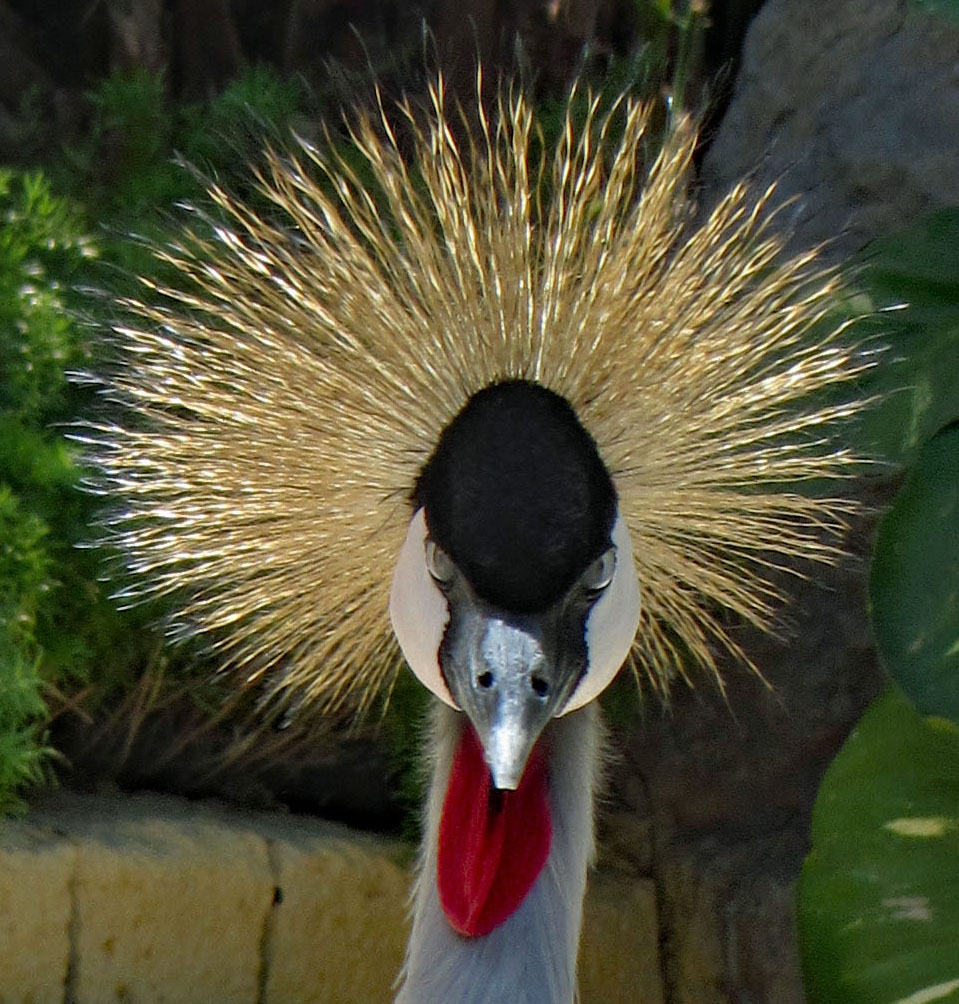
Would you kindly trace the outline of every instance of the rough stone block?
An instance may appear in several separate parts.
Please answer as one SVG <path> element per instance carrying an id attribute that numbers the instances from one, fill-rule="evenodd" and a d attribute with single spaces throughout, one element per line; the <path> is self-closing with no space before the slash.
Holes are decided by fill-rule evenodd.
<path id="1" fill-rule="evenodd" d="M 28 822 L 0 820 L 0 1004 L 62 1004 L 69 961 L 69 933 L 71 914 L 70 883 L 76 855 L 73 845 L 51 831 Z"/>
<path id="2" fill-rule="evenodd" d="M 408 936 L 407 907 L 411 874 L 409 848 L 318 821 L 235 812 L 158 797 L 79 797 L 61 793 L 33 813 L 30 824 L 10 824 L 0 832 L 0 1004 L 106 1004 L 110 1002 L 258 1004 L 390 1004 Z M 590 877 L 580 969 L 583 1004 L 663 1004 L 656 897 L 653 882 L 602 870 Z"/>
<path id="3" fill-rule="evenodd" d="M 393 999 L 393 984 L 401 966 L 409 928 L 406 913 L 410 881 L 410 870 L 397 863 L 401 850 L 389 842 L 358 837 L 336 827 L 314 824 L 297 827 L 291 824 L 271 841 L 271 853 L 278 890 L 268 951 L 267 1004 L 386 1004 Z"/>
<path id="4" fill-rule="evenodd" d="M 778 201 L 800 197 L 794 210 L 782 216 L 794 234 L 794 246 L 804 248 L 828 241 L 827 254 L 841 261 L 875 237 L 910 224 L 917 214 L 959 203 L 959 129 L 959 75 L 955 72 L 959 30 L 952 19 L 916 7 L 907 12 L 899 0 L 768 0 L 757 13 L 746 38 L 734 96 L 710 146 L 704 166 L 704 205 L 713 202 L 744 174 L 752 174 L 757 191 L 775 181 Z"/>
<path id="5" fill-rule="evenodd" d="M 261 975 L 261 943 L 273 898 L 273 884 L 265 840 L 209 809 L 171 800 L 135 798 L 116 802 L 113 812 L 90 814 L 72 821 L 70 831 L 77 842 L 77 865 L 74 891 L 76 906 L 73 994 L 77 1004 L 104 1004 L 108 1001 L 135 1001 L 140 1004 L 205 1000 L 234 1004 L 256 1003 Z"/>
<path id="6" fill-rule="evenodd" d="M 659 948 L 659 929 L 655 885 L 653 881 L 597 871 L 590 876 L 585 906 L 579 965 L 580 1000 L 585 1004 L 664 1004 L 664 993 Z"/>

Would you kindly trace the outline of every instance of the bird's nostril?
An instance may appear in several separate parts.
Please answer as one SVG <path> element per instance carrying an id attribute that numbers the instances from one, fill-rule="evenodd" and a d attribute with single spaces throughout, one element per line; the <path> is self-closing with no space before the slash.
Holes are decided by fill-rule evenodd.
<path id="1" fill-rule="evenodd" d="M 493 674 L 487 670 L 478 675 L 477 682 L 482 689 L 488 689 L 493 686 L 494 679 Z"/>
<path id="2" fill-rule="evenodd" d="M 549 682 L 541 676 L 535 675 L 531 677 L 530 683 L 533 690 L 538 697 L 544 697 L 548 694 L 549 688 Z"/>

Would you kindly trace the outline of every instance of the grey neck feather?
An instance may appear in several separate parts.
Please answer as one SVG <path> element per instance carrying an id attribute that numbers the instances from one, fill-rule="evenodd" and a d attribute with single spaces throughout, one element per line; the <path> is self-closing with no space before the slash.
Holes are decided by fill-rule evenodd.
<path id="1" fill-rule="evenodd" d="M 396 1004 L 572 1004 L 576 996 L 576 965 L 587 869 L 594 855 L 593 799 L 599 769 L 602 727 L 596 703 L 551 722 L 548 728 L 550 748 L 549 771 L 553 834 L 548 862 L 524 902 L 509 919 L 484 938 L 463 938 L 452 930 L 441 907 L 436 881 L 438 839 L 441 810 L 463 715 L 437 703 L 432 722 L 432 777 L 426 812 L 426 829 L 413 896 L 413 925 Z"/>

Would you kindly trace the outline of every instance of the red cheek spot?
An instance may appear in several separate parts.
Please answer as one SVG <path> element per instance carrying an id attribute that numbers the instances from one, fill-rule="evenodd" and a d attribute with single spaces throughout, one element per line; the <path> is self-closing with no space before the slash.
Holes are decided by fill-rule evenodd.
<path id="1" fill-rule="evenodd" d="M 533 749 L 517 791 L 501 791 L 493 788 L 490 772 L 483 758 L 482 747 L 471 725 L 464 725 L 453 762 L 440 825 L 437 880 L 441 904 L 452 927 L 463 936 L 476 937 L 486 935 L 515 912 L 527 896 L 548 859 L 552 836 L 546 756 L 540 741 Z"/>

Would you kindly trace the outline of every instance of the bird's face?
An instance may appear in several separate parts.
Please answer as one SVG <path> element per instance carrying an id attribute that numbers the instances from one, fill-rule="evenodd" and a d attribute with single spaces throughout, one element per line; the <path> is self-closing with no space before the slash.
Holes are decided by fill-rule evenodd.
<path id="1" fill-rule="evenodd" d="M 638 624 L 640 601 L 628 530 L 617 514 L 615 491 L 593 443 L 564 399 L 533 384 L 516 381 L 492 386 L 474 396 L 446 430 L 420 478 L 414 498 L 417 506 L 395 571 L 390 613 L 397 637 L 412 670 L 435 695 L 467 714 L 480 740 L 495 788 L 516 789 L 532 748 L 549 719 L 590 702 L 612 680 L 627 657 Z"/>

